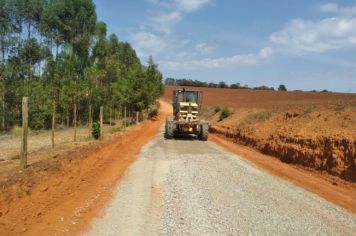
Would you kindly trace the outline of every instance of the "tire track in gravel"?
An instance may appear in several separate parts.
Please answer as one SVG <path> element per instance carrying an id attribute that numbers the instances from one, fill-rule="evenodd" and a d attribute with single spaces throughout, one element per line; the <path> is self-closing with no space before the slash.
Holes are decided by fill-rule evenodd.
<path id="1" fill-rule="evenodd" d="M 161 133 L 142 149 L 139 159 L 130 167 L 121 183 L 117 188 L 111 204 L 107 207 L 103 216 L 95 220 L 87 235 L 244 235 L 248 234 L 279 235 L 353 235 L 356 231 L 356 216 L 292 184 L 264 172 L 243 159 L 239 156 L 224 150 L 212 142 L 203 142 L 195 140 L 164 140 L 161 128 Z"/>

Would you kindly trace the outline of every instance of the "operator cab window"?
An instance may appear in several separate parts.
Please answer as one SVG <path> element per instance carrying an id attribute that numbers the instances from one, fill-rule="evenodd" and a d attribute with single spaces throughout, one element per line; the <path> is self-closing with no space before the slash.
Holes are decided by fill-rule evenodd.
<path id="1" fill-rule="evenodd" d="M 198 101 L 198 93 L 195 91 L 178 91 L 175 96 L 176 101 L 179 102 L 186 102 L 197 103 Z"/>
<path id="2" fill-rule="evenodd" d="M 198 98 L 197 97 L 197 93 L 194 91 L 186 91 L 185 94 L 185 102 L 188 102 L 197 103 Z"/>

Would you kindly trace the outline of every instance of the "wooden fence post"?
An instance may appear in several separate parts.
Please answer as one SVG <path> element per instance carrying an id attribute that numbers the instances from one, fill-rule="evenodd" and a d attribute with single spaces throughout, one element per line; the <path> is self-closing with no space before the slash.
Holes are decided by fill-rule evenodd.
<path id="1" fill-rule="evenodd" d="M 127 126 L 130 126 L 130 111 L 127 111 Z"/>
<path id="2" fill-rule="evenodd" d="M 6 129 L 6 124 L 5 117 L 6 115 L 5 110 L 6 106 L 5 101 L 5 81 L 4 77 L 1 77 L 0 80 L 1 85 L 0 89 L 1 97 L 1 125 L 0 130 L 5 131 Z"/>
<path id="3" fill-rule="evenodd" d="M 102 141 L 103 137 L 103 128 L 104 130 L 103 123 L 103 106 L 101 106 L 100 109 L 100 138 Z"/>
<path id="4" fill-rule="evenodd" d="M 74 111 L 73 109 L 74 115 L 74 122 L 73 120 L 74 124 L 74 142 L 76 142 L 76 135 L 77 131 L 76 133 L 77 129 L 76 131 L 77 127 L 77 106 L 78 105 L 74 104 Z"/>
<path id="5" fill-rule="evenodd" d="M 54 140 L 55 124 L 56 108 L 55 99 L 53 99 L 52 108 L 52 148 L 54 148 Z"/>
<path id="6" fill-rule="evenodd" d="M 136 124 L 139 124 L 139 113 L 140 112 L 136 111 Z"/>
<path id="7" fill-rule="evenodd" d="M 69 110 L 71 109 L 67 108 L 66 111 L 66 127 L 69 128 L 70 124 L 70 116 L 69 118 L 70 111 Z"/>
<path id="8" fill-rule="evenodd" d="M 126 118 L 127 114 L 127 110 L 125 106 L 124 111 L 124 129 L 126 129 L 127 123 L 126 125 L 126 120 L 127 116 Z"/>
<path id="9" fill-rule="evenodd" d="M 28 128 L 28 97 L 23 97 L 22 104 L 22 137 L 21 146 L 20 161 L 20 165 L 22 169 L 26 168 L 27 164 L 27 146 Z"/>
<path id="10" fill-rule="evenodd" d="M 111 127 L 112 123 L 112 110 L 110 107 L 109 114 L 109 124 Z"/>
<path id="11" fill-rule="evenodd" d="M 92 133 L 91 135 L 92 123 L 92 107 L 93 106 L 89 105 L 88 118 L 88 123 L 89 133 L 89 137 L 91 137 Z"/>
<path id="12" fill-rule="evenodd" d="M 5 115 L 6 114 L 5 111 L 5 98 L 3 94 L 2 101 L 2 112 L 1 127 L 4 132 L 6 130 L 6 126 Z"/>
<path id="13" fill-rule="evenodd" d="M 131 125 L 132 123 L 132 111 L 127 112 L 130 113 L 128 115 L 129 119 L 127 120 L 129 120 L 128 124 Z"/>

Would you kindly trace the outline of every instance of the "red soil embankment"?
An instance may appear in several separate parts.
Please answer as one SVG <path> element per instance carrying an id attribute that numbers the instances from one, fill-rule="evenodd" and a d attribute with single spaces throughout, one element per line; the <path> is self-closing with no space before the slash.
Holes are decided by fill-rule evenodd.
<path id="1" fill-rule="evenodd" d="M 110 198 L 112 189 L 118 182 L 129 165 L 134 161 L 141 148 L 145 144 L 157 134 L 165 118 L 165 114 L 161 114 L 156 120 L 149 120 L 128 130 L 122 134 L 109 137 L 103 141 L 90 146 L 78 148 L 77 150 L 59 156 L 53 159 L 45 160 L 34 164 L 21 173 L 14 173 L 1 183 L 0 200 L 0 229 L 1 235 L 59 235 L 75 235 L 85 229 L 93 218 L 98 215 Z M 160 106 L 162 111 L 169 111 L 168 105 L 164 103 Z"/>
<path id="2" fill-rule="evenodd" d="M 356 214 L 356 185 L 352 183 L 342 180 L 337 177 L 333 177 L 310 169 L 300 168 L 296 166 L 281 162 L 277 159 L 259 152 L 251 148 L 228 141 L 225 137 L 221 137 L 212 133 L 209 137 L 209 139 L 230 151 L 239 155 L 263 170 L 271 174 L 287 180 L 302 188 L 319 196 L 337 205 L 346 209 L 355 214 Z"/>

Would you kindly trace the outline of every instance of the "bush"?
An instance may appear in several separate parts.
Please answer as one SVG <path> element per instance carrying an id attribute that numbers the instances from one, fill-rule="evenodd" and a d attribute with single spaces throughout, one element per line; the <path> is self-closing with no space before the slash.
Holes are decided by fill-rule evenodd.
<path id="1" fill-rule="evenodd" d="M 280 86 L 279 84 L 278 91 L 287 91 L 287 89 L 285 85 L 281 84 Z"/>
<path id="2" fill-rule="evenodd" d="M 12 135 L 17 136 L 22 135 L 22 128 L 23 127 L 19 126 L 16 125 L 12 127 L 10 132 Z M 29 134 L 33 132 L 32 131 L 28 126 L 28 132 Z"/>
<path id="3" fill-rule="evenodd" d="M 274 91 L 274 88 L 273 87 L 269 87 L 264 85 L 263 86 L 255 87 L 254 90 L 269 90 Z"/>
<path id="4" fill-rule="evenodd" d="M 230 87 L 232 89 L 237 89 L 241 88 L 241 84 L 239 83 L 234 83 L 236 84 L 231 84 Z"/>
<path id="5" fill-rule="evenodd" d="M 22 132 L 22 127 L 16 125 L 14 126 L 13 126 L 10 132 L 12 133 L 10 134 L 17 136 L 21 134 Z"/>
<path id="6" fill-rule="evenodd" d="M 92 135 L 95 139 L 99 139 L 100 135 L 100 123 L 98 122 L 94 122 L 92 125 Z"/>
<path id="7" fill-rule="evenodd" d="M 153 105 L 152 105 L 148 115 L 149 118 L 153 118 L 158 116 L 158 112 L 160 107 L 160 103 L 158 101 Z"/>
<path id="8" fill-rule="evenodd" d="M 158 112 L 157 108 L 155 108 L 149 112 L 149 115 L 148 113 L 149 118 L 153 118 L 158 116 Z"/>
<path id="9" fill-rule="evenodd" d="M 221 107 L 219 106 L 215 106 L 214 109 L 215 114 L 221 111 Z"/>
<path id="10" fill-rule="evenodd" d="M 221 121 L 228 117 L 232 114 L 230 110 L 229 109 L 225 107 L 225 108 L 222 109 L 220 116 L 219 121 Z"/>
<path id="11" fill-rule="evenodd" d="M 220 81 L 218 85 L 218 88 L 228 88 L 229 87 L 224 81 Z"/>

